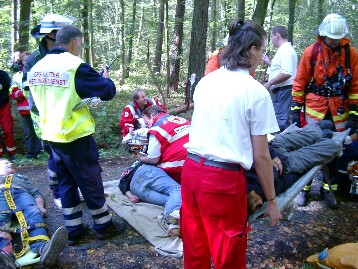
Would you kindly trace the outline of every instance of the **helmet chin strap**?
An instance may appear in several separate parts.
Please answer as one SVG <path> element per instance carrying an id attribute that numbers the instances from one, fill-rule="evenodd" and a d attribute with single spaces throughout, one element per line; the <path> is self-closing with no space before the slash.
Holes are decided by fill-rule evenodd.
<path id="1" fill-rule="evenodd" d="M 50 40 L 55 42 L 57 40 L 55 38 L 49 37 L 47 34 L 45 37 Z"/>

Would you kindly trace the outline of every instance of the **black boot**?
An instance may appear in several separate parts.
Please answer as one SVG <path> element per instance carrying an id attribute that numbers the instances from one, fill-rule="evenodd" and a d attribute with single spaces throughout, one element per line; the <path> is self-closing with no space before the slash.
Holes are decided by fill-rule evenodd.
<path id="1" fill-rule="evenodd" d="M 327 206 L 332 209 L 336 209 L 339 208 L 339 204 L 333 192 L 325 189 L 322 187 L 321 186 L 320 192 L 324 199 Z"/>

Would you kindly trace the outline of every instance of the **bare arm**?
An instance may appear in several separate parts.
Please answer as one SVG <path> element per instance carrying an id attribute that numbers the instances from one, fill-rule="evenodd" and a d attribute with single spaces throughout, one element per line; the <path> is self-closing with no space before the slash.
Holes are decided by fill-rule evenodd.
<path id="1" fill-rule="evenodd" d="M 271 225 L 276 225 L 281 218 L 281 215 L 278 209 L 277 203 L 275 198 L 275 194 L 273 176 L 273 166 L 271 158 L 269 153 L 268 146 L 267 135 L 259 135 L 257 136 L 252 136 L 253 152 L 255 169 L 261 186 L 268 201 L 268 209 L 265 215 L 269 217 Z"/>
<path id="2" fill-rule="evenodd" d="M 154 165 L 159 163 L 160 157 L 154 158 L 150 158 L 147 156 L 141 154 L 137 154 L 137 156 L 143 163 L 148 164 Z"/>
<path id="3" fill-rule="evenodd" d="M 264 85 L 266 89 L 270 89 L 272 86 L 283 82 L 290 78 L 292 76 L 289 74 L 279 73 L 277 76 L 266 83 Z"/>
<path id="4" fill-rule="evenodd" d="M 35 199 L 37 205 L 41 212 L 43 216 L 46 216 L 47 212 L 45 208 L 45 204 L 43 198 L 41 196 L 37 196 Z"/>

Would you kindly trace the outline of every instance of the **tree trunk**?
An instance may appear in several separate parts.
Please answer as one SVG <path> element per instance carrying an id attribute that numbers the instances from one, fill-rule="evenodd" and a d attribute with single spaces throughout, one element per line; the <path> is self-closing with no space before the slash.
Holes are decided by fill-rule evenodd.
<path id="1" fill-rule="evenodd" d="M 262 26 L 264 23 L 265 17 L 267 12 L 267 8 L 268 6 L 269 0 L 257 0 L 255 9 L 253 14 L 252 19 L 253 20 L 260 24 Z"/>
<path id="2" fill-rule="evenodd" d="M 288 29 L 288 41 L 289 39 L 292 43 L 293 45 L 293 38 L 294 26 L 295 12 L 296 0 L 289 0 L 289 12 Z"/>
<path id="3" fill-rule="evenodd" d="M 90 45 L 89 38 L 89 32 L 88 13 L 89 15 L 88 8 L 88 0 L 84 0 L 86 1 L 81 1 L 81 21 L 83 36 L 83 59 L 84 59 L 86 63 L 90 63 L 90 49 L 89 43 Z"/>
<path id="4" fill-rule="evenodd" d="M 138 47 L 139 43 L 140 44 L 142 36 L 143 23 L 144 19 L 144 3 L 142 2 L 140 14 L 141 14 L 140 17 L 138 30 L 137 43 L 136 41 Z"/>
<path id="5" fill-rule="evenodd" d="M 319 0 L 318 3 L 318 9 L 317 18 L 318 22 L 317 25 L 320 25 L 323 20 L 323 8 L 324 0 Z"/>
<path id="6" fill-rule="evenodd" d="M 159 4 L 158 13 L 159 13 L 157 25 L 157 34 L 156 45 L 153 63 L 153 72 L 155 73 L 159 73 L 161 68 L 162 50 L 163 41 L 164 23 L 164 0 L 159 0 Z"/>
<path id="7" fill-rule="evenodd" d="M 165 0 L 165 35 L 166 53 L 166 85 L 167 97 L 171 96 L 170 95 L 169 85 L 170 73 L 170 63 L 169 65 L 170 59 L 170 54 L 169 35 L 169 9 L 168 0 Z"/>
<path id="8" fill-rule="evenodd" d="M 245 18 L 245 0 L 237 0 L 237 14 L 238 18 Z"/>
<path id="9" fill-rule="evenodd" d="M 178 91 L 179 76 L 180 70 L 181 59 L 183 51 L 182 45 L 183 39 L 183 26 L 185 11 L 185 0 L 177 0 L 174 29 L 172 43 L 170 50 L 170 73 L 169 86 L 170 90 Z"/>
<path id="10" fill-rule="evenodd" d="M 198 80 L 204 76 L 206 55 L 207 25 L 208 27 L 208 12 L 209 0 L 194 0 L 194 6 L 192 24 L 191 41 L 190 46 L 189 61 L 188 76 L 193 73 L 196 73 Z"/>
<path id="11" fill-rule="evenodd" d="M 120 36 L 121 36 L 121 59 L 122 71 L 120 83 L 123 85 L 125 81 L 125 76 L 126 62 L 126 58 L 125 39 L 125 7 L 124 0 L 120 0 L 120 4 L 121 10 L 120 14 L 121 22 L 120 32 L 121 32 Z"/>
<path id="12" fill-rule="evenodd" d="M 18 24 L 18 0 L 12 0 L 11 15 L 12 20 L 11 35 L 10 46 L 11 44 L 10 51 L 10 56 L 12 56 L 14 52 L 17 48 L 16 49 L 16 45 L 18 41 L 18 33 L 19 29 Z"/>
<path id="13" fill-rule="evenodd" d="M 129 38 L 128 43 L 128 53 L 126 67 L 125 73 L 126 71 L 125 78 L 128 78 L 130 74 L 130 66 L 132 61 L 133 49 L 133 42 L 135 25 L 136 17 L 136 8 L 137 0 L 133 0 L 132 11 L 132 18 L 130 28 Z"/>
<path id="14" fill-rule="evenodd" d="M 89 42 L 90 58 L 90 62 L 91 66 L 95 66 L 95 59 L 94 46 L 93 23 L 93 4 L 92 0 L 88 0 L 89 8 Z"/>
<path id="15" fill-rule="evenodd" d="M 20 0 L 20 11 L 19 32 L 19 41 L 18 45 L 17 50 L 21 51 L 25 51 L 28 50 L 29 46 L 29 24 L 30 20 L 31 4 L 31 0 Z"/>
<path id="16" fill-rule="evenodd" d="M 216 0 L 212 0 L 211 3 L 210 9 L 211 11 L 210 13 L 211 25 L 210 29 L 211 27 L 210 36 L 211 34 L 210 43 L 210 51 L 214 51 L 216 50 L 217 38 L 217 2 Z"/>

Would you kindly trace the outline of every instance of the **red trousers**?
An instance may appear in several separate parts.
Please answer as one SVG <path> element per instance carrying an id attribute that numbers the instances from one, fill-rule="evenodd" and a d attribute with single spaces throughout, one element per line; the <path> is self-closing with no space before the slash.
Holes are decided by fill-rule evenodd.
<path id="1" fill-rule="evenodd" d="M 197 162 L 187 158 L 183 167 L 181 183 L 182 204 L 181 211 L 180 224 L 183 242 L 184 254 L 184 269 L 210 269 L 212 260 L 215 269 L 239 269 L 246 268 L 247 232 L 251 230 L 247 223 L 247 200 L 246 181 L 244 177 L 243 170 L 235 171 L 212 167 Z"/>
<path id="2" fill-rule="evenodd" d="M 14 130 L 14 123 L 13 118 L 11 114 L 11 104 L 10 102 L 5 105 L 1 107 L 0 108 L 0 124 L 3 130 L 5 138 L 5 141 L 6 149 L 9 154 L 13 154 L 16 153 L 16 149 L 14 139 L 13 128 Z M 3 153 L 3 150 L 0 144 L 0 157 Z"/>

